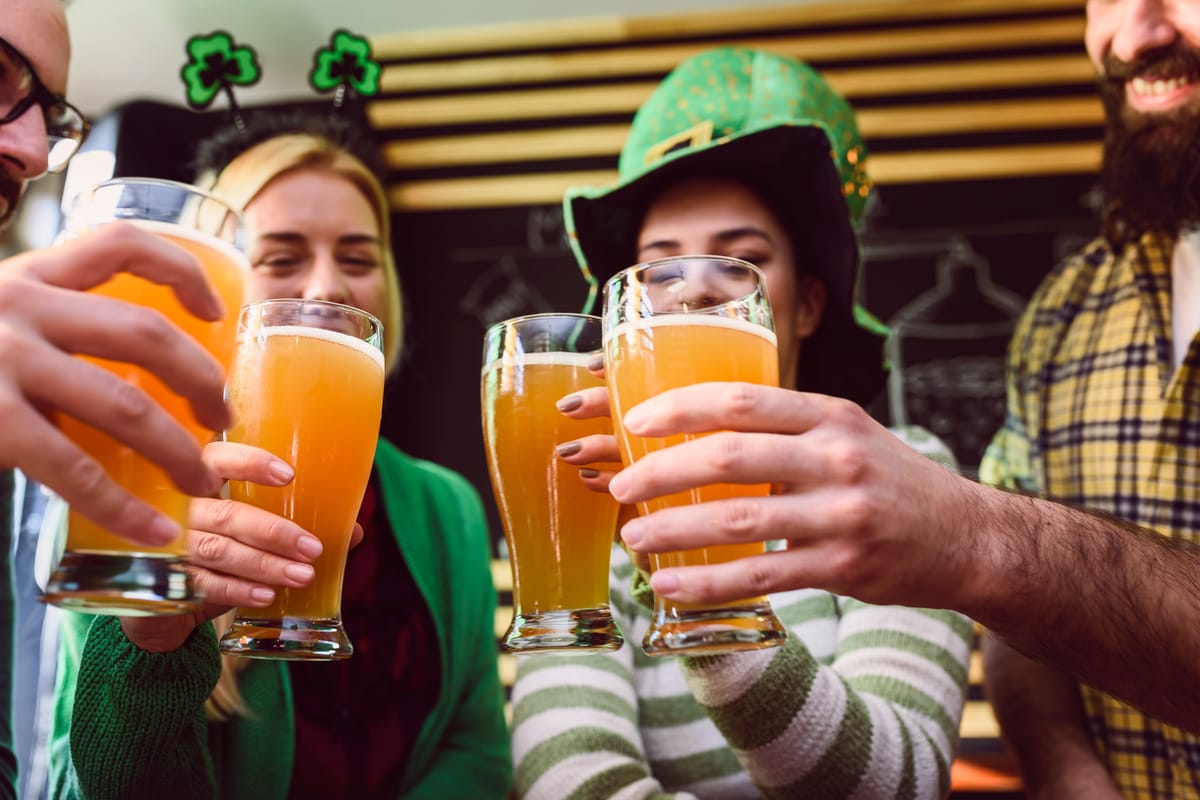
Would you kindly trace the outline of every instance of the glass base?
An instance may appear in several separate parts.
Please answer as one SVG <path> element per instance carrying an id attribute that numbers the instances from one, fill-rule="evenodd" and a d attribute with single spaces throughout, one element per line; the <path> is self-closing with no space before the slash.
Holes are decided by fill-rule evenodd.
<path id="1" fill-rule="evenodd" d="M 291 617 L 268 619 L 257 619 L 238 616 L 219 642 L 220 650 L 223 654 L 262 659 L 305 660 L 319 661 L 349 659 L 353 653 L 353 647 L 344 630 L 340 619 L 306 619 Z"/>
<path id="2" fill-rule="evenodd" d="M 643 640 L 643 650 L 649 656 L 678 655 L 695 656 L 712 655 L 782 646 L 788 632 L 766 603 L 743 606 L 708 609 L 673 609 L 670 614 L 665 610 L 656 608 L 652 623 Z"/>
<path id="3" fill-rule="evenodd" d="M 620 649 L 625 639 L 613 620 L 607 607 L 589 609 L 552 611 L 528 615 L 516 614 L 501 644 L 503 652 L 516 654 L 585 652 Z"/>
<path id="4" fill-rule="evenodd" d="M 181 614 L 199 610 L 203 604 L 203 597 L 195 590 L 182 557 L 160 555 L 78 552 L 67 551 L 63 556 L 49 580 L 42 598 L 44 602 L 70 610 L 96 614 L 127 616 L 152 616 Z"/>

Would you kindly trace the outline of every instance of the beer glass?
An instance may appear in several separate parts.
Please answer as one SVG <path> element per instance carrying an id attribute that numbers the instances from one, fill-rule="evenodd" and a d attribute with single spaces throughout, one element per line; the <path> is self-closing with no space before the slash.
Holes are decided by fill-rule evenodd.
<path id="1" fill-rule="evenodd" d="M 67 213 L 63 238 L 74 237 L 89 229 L 118 220 L 128 221 L 185 249 L 198 259 L 228 312 L 218 322 L 205 322 L 190 315 L 167 288 L 127 273 L 117 275 L 91 292 L 157 309 L 228 367 L 235 346 L 236 311 L 242 304 L 243 276 L 250 266 L 240 249 L 242 228 L 240 217 L 220 200 L 192 186 L 157 179 L 123 178 L 107 181 L 80 195 Z M 183 566 L 186 549 L 185 534 L 161 548 L 129 543 L 72 511 L 69 516 L 65 550 L 47 585 L 44 600 L 62 607 L 94 613 L 133 615 L 172 614 L 199 608 L 200 601 Z M 119 441 L 66 415 L 56 415 L 61 431 L 101 464 L 113 480 L 185 528 L 190 498 L 178 490 L 164 471 Z M 143 389 L 201 442 L 213 435 L 195 420 L 187 403 L 157 378 L 135 365 L 81 356 Z"/>
<path id="2" fill-rule="evenodd" d="M 266 608 L 237 608 L 232 626 L 219 641 L 222 653 L 251 657 L 317 660 L 348 659 L 354 650 L 341 622 L 340 607 L 344 569 L 354 524 L 367 487 L 379 433 L 384 381 L 383 334 L 380 320 L 356 308 L 322 300 L 274 299 L 248 305 L 240 313 L 237 350 L 227 389 L 234 422 L 224 438 L 266 450 L 294 466 L 294 481 L 280 488 L 235 481 L 230 483 L 231 499 L 245 502 L 291 520 L 320 539 L 325 549 L 314 563 L 315 578 L 304 588 L 275 587 L 276 600 Z"/>
<path id="3" fill-rule="evenodd" d="M 610 419 L 569 420 L 554 406 L 564 395 L 604 383 L 586 370 L 586 363 L 601 346 L 601 321 L 596 317 L 573 314 L 541 314 L 515 318 L 493 325 L 485 334 L 481 388 L 483 431 L 491 481 L 505 531 L 513 577 L 514 617 L 501 645 L 506 652 L 523 653 L 619 649 L 624 640 L 610 614 L 608 585 L 610 553 L 614 540 L 618 505 L 610 495 L 589 490 L 580 479 L 577 468 L 557 457 L 556 445 L 594 434 L 611 434 Z"/>
<path id="4" fill-rule="evenodd" d="M 717 256 L 681 256 L 647 262 L 619 272 L 606 283 L 604 306 L 604 360 L 621 459 L 627 466 L 649 453 L 708 434 L 687 434 L 656 439 L 631 435 L 619 421 L 636 404 L 669 389 L 710 381 L 735 381 L 778 385 L 777 342 L 762 275 L 756 267 L 737 259 Z M 748 598 L 716 605 L 691 604 L 656 597 L 651 624 L 642 645 L 647 655 L 703 655 L 781 645 L 787 631 L 772 612 L 767 597 Z M 716 546 L 650 556 L 652 570 L 667 567 L 722 563 L 765 552 L 763 543 Z M 643 515 L 665 508 L 735 497 L 769 494 L 769 486 L 717 484 L 700 487 L 637 504 Z"/>

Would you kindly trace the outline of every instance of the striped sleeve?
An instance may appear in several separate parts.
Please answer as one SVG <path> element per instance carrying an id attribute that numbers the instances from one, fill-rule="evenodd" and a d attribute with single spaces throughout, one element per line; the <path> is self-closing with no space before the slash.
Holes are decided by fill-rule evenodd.
<path id="1" fill-rule="evenodd" d="M 513 690 L 513 757 L 517 797 L 533 800 L 560 800 L 602 797 L 692 799 L 694 794 L 668 793 L 653 775 L 639 729 L 639 701 L 634 684 L 633 641 L 628 641 L 618 652 L 568 656 L 548 655 L 517 656 L 517 675 Z M 627 635 L 631 627 L 614 606 L 614 617 Z M 624 575 L 626 584 L 632 575 Z"/>
<path id="2" fill-rule="evenodd" d="M 945 797 L 965 694 L 971 629 L 968 621 L 957 614 L 896 607 L 877 607 L 839 598 L 840 617 L 835 658 L 827 667 L 817 660 L 799 636 L 790 636 L 784 647 L 742 654 L 683 660 L 690 688 L 728 742 L 752 780 L 766 797 L 929 798 Z"/>

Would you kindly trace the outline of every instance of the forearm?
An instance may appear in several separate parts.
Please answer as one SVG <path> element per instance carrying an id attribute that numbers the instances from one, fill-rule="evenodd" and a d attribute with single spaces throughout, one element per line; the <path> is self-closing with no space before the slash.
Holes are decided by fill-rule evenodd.
<path id="1" fill-rule="evenodd" d="M 1031 799 L 1066 797 L 1119 798 L 1120 794 L 1092 743 L 1074 679 L 1025 657 L 995 637 L 987 636 L 984 641 L 985 685 L 1004 739 L 1017 758 L 1025 791 Z"/>
<path id="2" fill-rule="evenodd" d="M 1060 504 L 978 487 L 978 500 L 967 512 L 963 530 L 976 532 L 981 560 L 973 580 L 960 580 L 951 590 L 952 606 L 981 622 L 1018 650 L 1136 706 L 1151 715 L 1194 732 L 1200 732 L 1200 602 L 1200 547 Z"/>
<path id="3" fill-rule="evenodd" d="M 70 756 L 82 796 L 90 798 L 145 796 L 170 796 L 176 798 L 214 798 L 215 788 L 207 746 L 203 704 L 216 682 L 220 667 L 212 625 L 202 625 L 178 652 L 167 654 L 144 653 L 125 640 L 116 618 L 100 618 L 92 625 L 80 663 L 70 729 Z"/>
<path id="4" fill-rule="evenodd" d="M 882 795 L 942 798 L 949 789 L 949 768 L 955 749 L 966 686 L 966 663 L 969 652 L 969 623 L 954 613 L 876 607 L 843 599 L 837 659 L 823 667 L 794 632 L 782 648 L 724 657 L 684 660 L 690 688 L 734 749 L 757 786 L 767 797 Z"/>

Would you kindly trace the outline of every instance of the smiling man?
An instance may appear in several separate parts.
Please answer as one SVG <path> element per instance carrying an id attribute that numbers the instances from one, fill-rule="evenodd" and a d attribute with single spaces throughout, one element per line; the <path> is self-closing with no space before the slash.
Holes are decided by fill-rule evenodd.
<path id="1" fill-rule="evenodd" d="M 992 476 L 1004 484 L 1106 511 L 1177 539 L 1196 542 L 1200 527 L 1200 351 L 1194 339 L 1200 326 L 1200 3 L 1195 0 L 1089 0 L 1085 44 L 1097 71 L 1107 120 L 1102 178 L 1104 236 L 1050 275 L 1032 302 L 1015 342 L 1010 383 L 1010 421 L 992 453 Z M 1195 797 L 1200 788 L 1200 740 L 1090 687 L 1022 657 L 1004 643 L 988 644 L 988 685 L 1004 734 L 1019 756 L 1032 797 Z M 1155 630 L 1171 623 L 1159 608 L 1136 623 Z M 1105 571 L 1115 566 L 1101 561 L 1094 568 Z"/>

